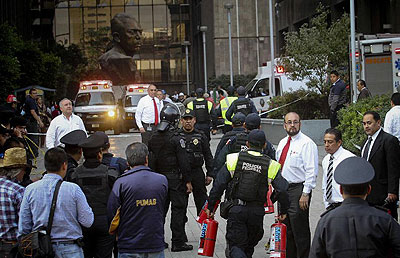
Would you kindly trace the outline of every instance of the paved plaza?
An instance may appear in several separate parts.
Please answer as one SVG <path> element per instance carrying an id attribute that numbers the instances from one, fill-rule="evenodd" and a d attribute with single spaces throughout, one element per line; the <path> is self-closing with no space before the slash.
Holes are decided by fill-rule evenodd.
<path id="1" fill-rule="evenodd" d="M 187 214 L 188 218 L 188 222 L 186 226 L 186 230 L 189 242 L 188 243 L 194 245 L 194 250 L 190 252 L 181 252 L 175 253 L 170 251 L 170 248 L 164 252 L 167 258 L 181 258 L 198 257 L 197 252 L 198 245 L 200 234 L 200 227 L 202 226 L 195 221 L 196 215 L 196 208 L 193 199 L 193 195 L 190 195 L 188 211 Z M 325 154 L 323 146 L 318 146 L 319 158 L 319 172 L 316 189 L 312 193 L 312 198 L 310 212 L 310 221 L 312 236 L 316 227 L 321 213 L 324 212 L 324 206 L 322 200 L 321 182 L 322 178 L 321 174 L 322 170 L 321 166 L 321 162 Z M 114 137 L 110 134 L 110 142 L 111 146 L 110 151 L 117 156 L 125 157 L 125 153 L 126 146 L 133 142 L 141 140 L 139 133 L 129 133 Z M 225 244 L 226 220 L 221 218 L 218 211 L 215 218 L 219 223 L 216 246 L 214 257 L 225 257 Z M 264 245 L 268 240 L 270 232 L 270 227 L 274 222 L 274 215 L 266 215 L 264 218 L 264 236 L 257 246 L 253 257 L 257 258 L 268 257 L 265 250 Z M 171 232 L 169 228 L 170 212 L 169 213 L 166 221 L 165 230 L 165 241 L 171 245 Z M 212 153 L 214 153 L 222 134 L 218 134 L 212 137 L 211 144 Z M 39 170 L 43 170 L 43 157 L 40 157 L 38 162 Z M 212 189 L 210 184 L 208 190 Z"/>

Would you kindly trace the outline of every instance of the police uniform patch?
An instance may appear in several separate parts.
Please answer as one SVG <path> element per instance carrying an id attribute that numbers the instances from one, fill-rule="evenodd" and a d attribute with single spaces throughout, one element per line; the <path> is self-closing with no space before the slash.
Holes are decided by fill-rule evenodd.
<path id="1" fill-rule="evenodd" d="M 185 144 L 185 140 L 184 139 L 180 139 L 180 144 L 182 148 L 186 148 Z"/>
<path id="2" fill-rule="evenodd" d="M 187 108 L 185 112 L 187 113 L 190 113 L 190 110 L 188 109 Z"/>
<path id="3" fill-rule="evenodd" d="M 197 145 L 199 143 L 198 139 L 194 139 L 193 142 L 194 145 Z"/>

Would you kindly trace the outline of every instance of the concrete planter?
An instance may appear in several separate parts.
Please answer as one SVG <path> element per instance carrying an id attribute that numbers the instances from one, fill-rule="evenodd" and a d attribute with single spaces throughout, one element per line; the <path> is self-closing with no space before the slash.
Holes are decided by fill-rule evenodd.
<path id="1" fill-rule="evenodd" d="M 301 130 L 304 134 L 308 136 L 318 145 L 323 145 L 323 139 L 325 130 L 330 127 L 330 121 L 327 119 L 320 120 L 301 120 Z M 286 137 L 286 133 L 283 127 L 283 119 L 273 119 L 261 118 L 261 128 L 266 134 L 267 139 L 273 144 L 277 145 L 282 138 Z"/>

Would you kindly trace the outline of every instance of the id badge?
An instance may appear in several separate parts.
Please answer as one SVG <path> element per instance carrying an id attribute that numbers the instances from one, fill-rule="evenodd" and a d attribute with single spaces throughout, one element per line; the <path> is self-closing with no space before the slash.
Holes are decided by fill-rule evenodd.
<path id="1" fill-rule="evenodd" d="M 149 125 L 146 130 L 149 132 L 152 132 L 152 127 Z"/>

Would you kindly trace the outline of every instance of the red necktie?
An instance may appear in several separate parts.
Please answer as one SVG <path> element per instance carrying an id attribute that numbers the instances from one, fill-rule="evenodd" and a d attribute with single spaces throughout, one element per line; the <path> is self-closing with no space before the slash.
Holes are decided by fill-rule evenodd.
<path id="1" fill-rule="evenodd" d="M 152 101 L 153 100 L 155 115 L 155 125 L 157 125 L 159 123 L 158 110 L 155 99 L 153 97 Z"/>
<path id="2" fill-rule="evenodd" d="M 289 135 L 288 140 L 282 151 L 279 161 L 279 162 L 283 168 L 284 163 L 286 159 L 287 154 L 290 146 L 291 138 Z"/>

